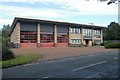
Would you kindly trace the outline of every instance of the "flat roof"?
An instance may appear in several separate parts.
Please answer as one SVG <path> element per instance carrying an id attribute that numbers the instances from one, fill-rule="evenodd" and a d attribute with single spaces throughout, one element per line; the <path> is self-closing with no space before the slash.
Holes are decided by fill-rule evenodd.
<path id="1" fill-rule="evenodd" d="M 75 23 L 65 22 L 55 21 L 47 20 L 35 19 L 25 18 L 15 17 L 13 23 L 12 23 L 9 35 L 10 36 L 17 22 L 22 22 L 20 21 L 29 22 L 41 23 L 42 22 L 55 24 L 59 24 L 72 25 L 72 26 L 75 25 L 84 27 L 88 27 L 99 28 L 106 28 L 104 26 L 90 25 L 83 24 Z"/>

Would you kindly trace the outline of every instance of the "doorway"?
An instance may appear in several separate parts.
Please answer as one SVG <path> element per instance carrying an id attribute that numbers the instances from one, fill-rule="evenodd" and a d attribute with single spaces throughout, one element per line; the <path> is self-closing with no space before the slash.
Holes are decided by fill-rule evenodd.
<path id="1" fill-rule="evenodd" d="M 86 45 L 89 46 L 89 40 L 86 40 Z"/>

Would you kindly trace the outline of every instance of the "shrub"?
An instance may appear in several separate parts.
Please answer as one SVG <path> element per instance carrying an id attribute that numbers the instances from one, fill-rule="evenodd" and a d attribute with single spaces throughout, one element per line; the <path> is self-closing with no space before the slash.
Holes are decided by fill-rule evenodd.
<path id="1" fill-rule="evenodd" d="M 103 46 L 109 43 L 110 42 L 105 41 L 99 45 Z"/>
<path id="2" fill-rule="evenodd" d="M 103 46 L 106 44 L 102 43 L 99 45 Z"/>
<path id="3" fill-rule="evenodd" d="M 93 41 L 92 46 L 95 46 L 98 45 L 94 42 Z"/>
<path id="4" fill-rule="evenodd" d="M 111 43 L 105 44 L 105 48 L 120 48 L 120 42 L 113 42 Z"/>
<path id="5" fill-rule="evenodd" d="M 3 47 L 2 50 L 2 58 L 3 62 L 5 60 L 16 58 L 14 56 L 14 53 L 9 49 L 5 47 Z"/>

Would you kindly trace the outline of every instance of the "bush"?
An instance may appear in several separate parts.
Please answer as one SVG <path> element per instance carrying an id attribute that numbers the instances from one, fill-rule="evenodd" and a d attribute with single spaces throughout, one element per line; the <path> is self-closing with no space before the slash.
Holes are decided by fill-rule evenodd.
<path id="1" fill-rule="evenodd" d="M 105 41 L 99 45 L 103 46 L 109 43 L 108 41 Z"/>
<path id="2" fill-rule="evenodd" d="M 103 46 L 106 44 L 102 43 L 99 45 Z"/>
<path id="3" fill-rule="evenodd" d="M 120 42 L 113 42 L 111 43 L 105 44 L 105 48 L 120 48 Z"/>
<path id="4" fill-rule="evenodd" d="M 2 60 L 5 61 L 6 60 L 15 58 L 14 55 L 14 53 L 9 49 L 5 47 L 3 47 L 2 50 Z"/>
<path id="5" fill-rule="evenodd" d="M 94 42 L 93 41 L 92 46 L 96 46 L 98 45 Z"/>

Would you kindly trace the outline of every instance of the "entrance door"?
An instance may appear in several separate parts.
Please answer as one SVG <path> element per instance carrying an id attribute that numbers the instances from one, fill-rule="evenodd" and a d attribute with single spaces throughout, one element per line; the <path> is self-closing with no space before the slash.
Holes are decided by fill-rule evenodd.
<path id="1" fill-rule="evenodd" d="M 86 44 L 88 47 L 89 43 L 89 40 L 86 40 Z"/>

